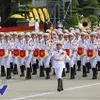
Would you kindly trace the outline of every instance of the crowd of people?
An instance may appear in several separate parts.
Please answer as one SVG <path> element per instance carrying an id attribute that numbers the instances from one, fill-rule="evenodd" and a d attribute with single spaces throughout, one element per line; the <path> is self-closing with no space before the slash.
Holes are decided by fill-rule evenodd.
<path id="1" fill-rule="evenodd" d="M 58 86 L 57 90 L 62 92 L 63 88 L 62 77 L 66 76 L 66 73 L 70 73 L 70 79 L 75 79 L 75 76 L 78 71 L 82 71 L 82 77 L 87 77 L 90 72 L 91 68 L 93 74 L 92 79 L 97 79 L 98 71 L 100 71 L 100 27 L 97 27 L 92 30 L 90 28 L 83 31 L 80 31 L 80 29 L 76 29 L 72 27 L 68 28 L 70 29 L 52 29 L 54 30 L 47 29 L 46 32 L 32 31 L 34 32 L 8 32 L 6 33 L 0 32 L 0 59 L 1 73 L 1 77 L 2 77 L 6 76 L 7 80 L 12 78 L 11 73 L 15 75 L 19 74 L 18 70 L 18 66 L 20 68 L 20 73 L 21 73 L 20 77 L 24 77 L 26 76 L 26 79 L 31 79 L 31 75 L 37 75 L 37 71 L 39 71 L 39 76 L 41 77 L 45 77 L 45 79 L 50 79 L 50 73 L 56 74 L 58 82 Z M 7 71 L 4 70 L 7 69 Z M 26 75 L 25 74 L 26 71 Z"/>

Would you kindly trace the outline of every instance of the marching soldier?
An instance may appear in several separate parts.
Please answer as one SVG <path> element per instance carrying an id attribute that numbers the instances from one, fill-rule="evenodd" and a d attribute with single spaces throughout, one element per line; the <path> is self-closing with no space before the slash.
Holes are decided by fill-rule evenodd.
<path id="1" fill-rule="evenodd" d="M 36 75 L 37 74 L 38 62 L 37 63 L 38 57 L 34 57 L 36 56 L 32 57 L 32 62 L 31 60 L 33 71 L 32 75 Z M 37 37 L 37 33 L 36 32 L 32 32 L 31 35 L 32 41 L 31 39 L 31 43 L 34 47 L 36 44 L 37 40 L 36 35 Z M 37 48 L 36 47 L 36 49 L 37 49 Z"/>
<path id="2" fill-rule="evenodd" d="M 81 38 L 80 34 L 80 30 L 79 29 L 75 29 L 75 39 L 78 43 L 79 42 Z M 78 67 L 77 71 L 81 71 L 81 63 L 80 56 L 77 56 L 77 67 Z"/>
<path id="3" fill-rule="evenodd" d="M 25 64 L 27 69 L 26 74 L 26 79 L 31 79 L 31 74 L 30 65 L 32 58 L 32 52 L 34 49 L 33 50 L 34 47 L 31 42 L 31 35 L 28 31 L 25 35 L 25 44 L 23 46 L 23 50 L 25 50 L 21 52 L 23 53 L 22 55 L 23 58 L 25 58 Z M 25 56 L 23 56 L 23 54 L 25 54 Z"/>
<path id="4" fill-rule="evenodd" d="M 64 35 L 64 42 L 63 49 L 64 47 L 69 40 L 68 39 L 68 35 L 70 34 L 66 33 Z M 70 68 L 69 63 L 65 61 L 66 63 L 66 69 L 67 69 L 66 73 L 69 73 Z"/>
<path id="5" fill-rule="evenodd" d="M 12 51 L 14 45 L 13 44 L 10 39 L 10 34 L 8 33 L 7 32 L 5 37 L 6 41 L 5 42 L 6 50 L 8 50 L 8 56 L 6 58 L 6 63 L 7 71 L 7 75 L 6 79 L 11 79 L 11 70 L 10 65 L 12 57 L 11 51 Z"/>
<path id="6" fill-rule="evenodd" d="M 98 60 L 97 64 L 98 68 L 98 71 L 100 71 L 100 32 L 98 35 L 98 41 L 97 39 L 98 45 L 98 52 L 97 50 L 98 54 L 97 52 L 98 56 Z"/>
<path id="7" fill-rule="evenodd" d="M 81 39 L 78 44 L 78 49 L 77 54 L 79 55 L 76 55 L 80 57 L 83 70 L 83 77 L 87 77 L 86 64 L 86 55 L 87 45 L 85 39 L 85 35 L 86 33 L 85 32 L 81 32 Z"/>
<path id="8" fill-rule="evenodd" d="M 59 31 L 58 34 L 58 40 L 62 42 L 63 46 L 64 44 L 64 36 L 63 32 Z M 65 77 L 66 76 L 65 67 L 63 70 L 62 76 Z"/>
<path id="9" fill-rule="evenodd" d="M 96 34 L 95 32 L 91 32 L 90 36 L 90 40 L 88 44 L 87 51 L 87 57 L 88 57 L 91 64 L 92 69 L 93 73 L 93 75 L 92 79 L 97 79 L 97 66 L 96 68 L 97 61 L 97 47 Z"/>
<path id="10" fill-rule="evenodd" d="M 39 27 L 38 16 L 35 21 L 35 26 L 34 24 L 35 28 L 35 32 L 39 33 L 37 32 L 39 32 Z"/>
<path id="11" fill-rule="evenodd" d="M 13 72 L 15 75 L 18 74 L 18 68 L 17 69 L 18 57 L 14 57 L 14 56 L 12 56 L 12 62 L 10 63 L 10 65 L 13 70 Z M 13 32 L 12 35 L 11 35 L 12 39 L 11 40 L 12 43 L 13 43 L 13 47 L 12 47 L 12 50 L 16 49 L 17 46 L 18 40 L 17 40 L 17 32 Z M 14 68 L 13 68 L 13 65 L 14 65 Z M 12 62 L 14 62 L 12 63 Z"/>
<path id="12" fill-rule="evenodd" d="M 50 79 L 50 74 L 49 76 L 50 70 L 50 64 L 49 66 L 50 62 L 50 56 L 49 55 L 51 47 L 50 46 L 50 42 L 49 38 L 50 40 L 49 35 L 48 33 L 44 33 L 44 39 L 41 45 L 42 45 L 42 48 L 40 49 L 44 50 L 45 54 L 44 53 L 43 63 L 45 68 L 46 74 L 46 79 Z M 41 51 L 40 53 L 42 53 Z"/>
<path id="13" fill-rule="evenodd" d="M 75 29 L 75 40 L 79 41 L 81 39 L 80 34 L 80 30 L 79 29 Z"/>
<path id="14" fill-rule="evenodd" d="M 4 65 L 5 59 L 4 57 L 0 57 L 0 62 L 1 72 L 1 77 L 2 77 L 6 76 L 5 67 Z M 5 36 L 3 32 L 0 32 L 0 50 L 5 49 L 6 49 L 5 46 L 4 36 Z M 0 52 L 0 56 L 2 55 Z"/>
<path id="15" fill-rule="evenodd" d="M 53 62 L 54 60 L 53 65 L 53 67 L 55 71 L 58 81 L 58 84 L 57 91 L 61 92 L 59 91 L 63 91 L 63 83 L 62 78 L 63 68 L 65 68 L 65 59 L 69 60 L 71 64 L 71 62 L 72 62 L 68 56 L 66 56 L 66 52 L 62 49 L 62 45 L 63 45 L 61 41 L 57 41 L 56 46 L 56 51 L 52 52 L 51 56 L 53 57 Z"/>
<path id="16" fill-rule="evenodd" d="M 86 57 L 86 63 L 87 73 L 90 73 L 91 65 L 88 57 Z M 85 35 L 85 39 L 86 45 L 89 43 L 90 39 L 90 36 L 87 32 Z"/>
<path id="17" fill-rule="evenodd" d="M 51 38 L 50 42 L 51 40 L 51 46 L 52 50 L 56 50 L 56 45 L 57 37 L 57 33 L 54 31 L 52 31 Z M 51 56 L 51 65 L 53 65 L 53 58 Z M 53 68 L 53 75 L 55 75 L 55 72 Z"/>
<path id="18" fill-rule="evenodd" d="M 21 33 L 18 33 L 18 38 L 17 49 L 19 50 L 23 50 L 23 46 L 25 42 L 23 34 L 23 32 L 19 32 Z M 20 77 L 24 77 L 26 75 L 24 74 L 25 68 L 25 59 L 20 57 L 20 55 L 18 59 L 21 72 L 21 73 Z"/>
<path id="19" fill-rule="evenodd" d="M 42 46 L 43 38 L 43 32 L 39 32 L 38 35 L 37 40 L 37 44 L 36 42 L 37 47 L 36 48 L 40 50 L 41 50 Z M 44 73 L 44 68 L 43 61 L 40 57 L 38 60 L 39 60 L 39 64 L 40 72 L 40 77 L 44 77 L 45 76 Z"/>
<path id="20" fill-rule="evenodd" d="M 71 58 L 74 63 L 74 65 L 70 63 L 70 62 L 66 60 L 66 62 L 68 62 L 70 66 L 71 70 L 71 74 L 70 79 L 74 79 L 75 77 L 76 71 L 75 64 L 76 66 L 76 61 L 77 49 L 77 45 L 78 45 L 76 41 L 75 42 L 73 33 L 69 33 L 68 37 L 69 39 L 68 43 L 67 41 L 65 45 L 64 44 L 64 49 L 69 57 Z"/>

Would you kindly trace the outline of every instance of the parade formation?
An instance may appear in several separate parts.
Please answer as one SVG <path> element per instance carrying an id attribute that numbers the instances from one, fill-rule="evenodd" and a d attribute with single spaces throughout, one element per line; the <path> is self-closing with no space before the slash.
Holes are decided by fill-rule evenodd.
<path id="1" fill-rule="evenodd" d="M 21 73 L 20 77 L 26 77 L 26 79 L 31 79 L 32 74 L 33 75 L 37 75 L 37 74 L 39 70 L 39 76 L 41 77 L 45 77 L 45 79 L 50 79 L 51 72 L 54 76 L 55 75 L 55 73 L 58 81 L 58 85 L 57 90 L 62 92 L 63 88 L 63 84 L 62 77 L 66 77 L 66 73 L 70 73 L 70 79 L 75 79 L 75 75 L 77 75 L 78 71 L 82 71 L 82 77 L 88 77 L 88 73 L 90 73 L 91 68 L 92 70 L 93 76 L 90 77 L 93 79 L 97 79 L 98 71 L 100 71 L 100 28 L 98 27 L 97 27 L 92 30 L 89 28 L 83 31 L 82 31 L 78 28 L 76 29 L 72 27 L 68 28 L 70 29 L 64 29 L 64 30 L 60 28 L 58 29 L 52 29 L 54 30 L 47 29 L 46 32 L 39 32 L 38 27 L 35 31 L 29 32 L 8 32 L 6 33 L 0 32 L 0 59 L 1 73 L 1 77 L 7 76 L 6 77 L 6 79 L 10 79 L 12 78 L 11 73 L 15 75 L 19 74 L 17 73 Z M 20 72 L 18 70 L 20 67 Z M 4 70 L 8 69 L 7 70 L 7 71 Z"/>

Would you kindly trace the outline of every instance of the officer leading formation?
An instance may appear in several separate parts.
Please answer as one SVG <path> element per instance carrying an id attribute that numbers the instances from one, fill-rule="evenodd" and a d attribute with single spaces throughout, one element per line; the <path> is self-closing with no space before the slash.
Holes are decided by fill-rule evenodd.
<path id="1" fill-rule="evenodd" d="M 39 76 L 41 77 L 45 77 L 45 79 L 50 79 L 50 76 L 53 71 L 53 75 L 57 74 L 56 75 L 58 82 L 57 92 L 58 91 L 63 91 L 63 82 L 62 77 L 66 77 L 66 73 L 70 73 L 70 79 L 75 79 L 76 74 L 77 76 L 78 71 L 81 71 L 82 75 L 82 77 L 88 77 L 89 72 L 90 74 L 91 68 L 93 74 L 92 79 L 97 79 L 98 71 L 100 71 L 100 27 L 97 27 L 92 30 L 89 28 L 83 31 L 80 31 L 77 27 L 77 29 L 70 27 L 69 29 L 65 29 L 63 30 L 59 28 L 60 29 L 52 29 L 54 30 L 47 29 L 45 33 L 43 32 L 39 32 L 38 28 L 37 30 L 33 32 L 8 32 L 6 33 L 0 32 L 0 61 L 1 73 L 1 77 L 7 76 L 6 77 L 6 79 L 11 79 L 12 77 L 12 72 L 15 76 L 16 75 L 21 72 L 20 77 L 26 77 L 26 79 L 31 79 L 32 75 L 37 75 L 39 70 Z"/>

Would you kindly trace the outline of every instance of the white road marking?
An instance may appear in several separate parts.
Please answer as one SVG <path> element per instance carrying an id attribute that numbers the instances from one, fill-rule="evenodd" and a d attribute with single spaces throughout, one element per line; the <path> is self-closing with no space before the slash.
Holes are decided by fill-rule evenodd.
<path id="1" fill-rule="evenodd" d="M 27 96 L 17 98 L 11 99 L 9 100 L 24 100 L 24 99 L 38 97 L 48 95 L 58 93 L 57 91 L 52 91 L 54 92 L 47 92 L 39 94 L 38 94 Z M 80 86 L 70 88 L 64 89 L 65 90 L 61 92 L 63 92 L 72 91 L 70 90 L 80 89 L 84 88 L 89 87 L 100 85 L 100 83 L 94 83 L 96 84 L 92 84 Z"/>

